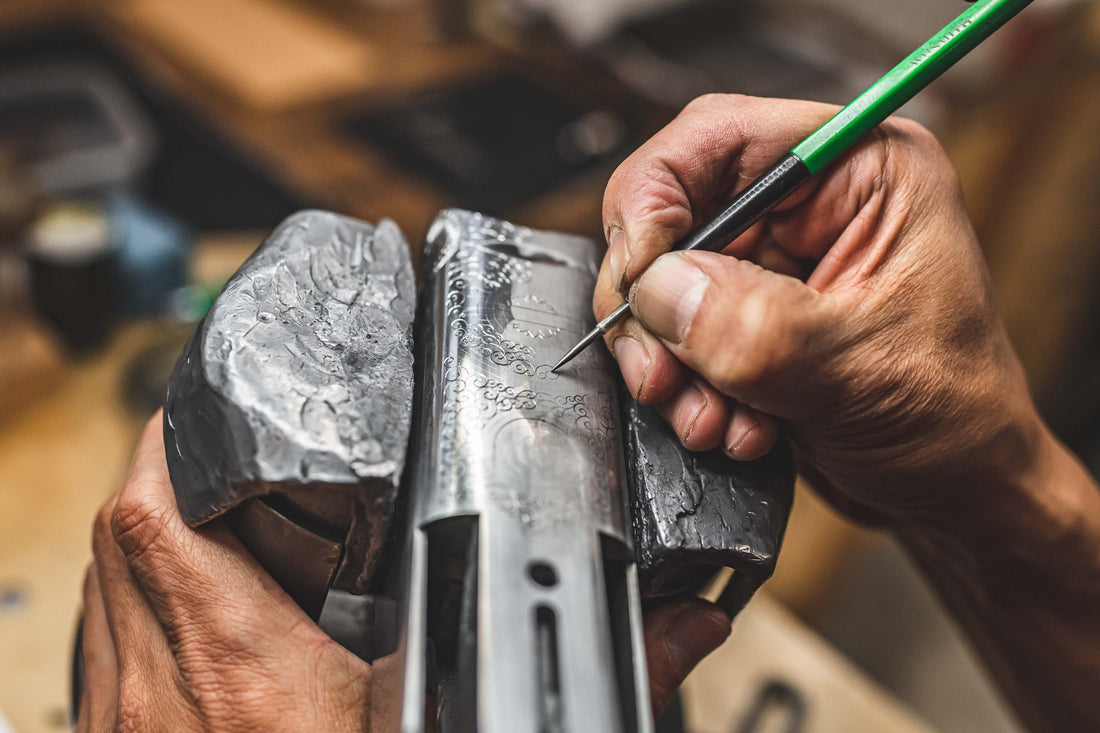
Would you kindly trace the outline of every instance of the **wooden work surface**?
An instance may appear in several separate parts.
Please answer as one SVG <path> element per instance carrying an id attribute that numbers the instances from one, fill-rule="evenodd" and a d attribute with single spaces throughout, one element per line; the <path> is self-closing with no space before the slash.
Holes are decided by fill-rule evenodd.
<path id="1" fill-rule="evenodd" d="M 60 730 L 67 726 L 67 702 L 72 641 L 84 568 L 90 557 L 90 522 L 96 508 L 120 485 L 141 421 L 128 414 L 119 400 L 120 374 L 127 359 L 147 342 L 148 330 L 138 329 L 122 334 L 102 358 L 68 369 L 62 385 L 47 397 L 0 426 L 0 710 L 17 732 Z"/>

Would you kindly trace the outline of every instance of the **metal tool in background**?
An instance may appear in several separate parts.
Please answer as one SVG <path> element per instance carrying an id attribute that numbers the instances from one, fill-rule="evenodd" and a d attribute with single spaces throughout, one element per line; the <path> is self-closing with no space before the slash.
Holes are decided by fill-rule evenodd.
<path id="1" fill-rule="evenodd" d="M 727 207 L 712 220 L 690 233 L 674 245 L 673 250 L 720 251 L 801 186 L 854 146 L 865 135 L 1029 4 L 1032 0 L 978 0 L 928 41 L 919 47 L 739 193 Z M 562 368 L 630 313 L 630 305 L 625 301 L 563 355 L 554 368 L 554 372 Z"/>
<path id="2" fill-rule="evenodd" d="M 778 733 L 801 733 L 805 730 L 808 706 L 807 700 L 801 691 L 784 680 L 778 679 L 769 679 L 762 686 L 752 704 L 736 728 L 736 733 L 760 733 L 764 730 L 772 730 Z M 782 719 L 786 724 L 781 728 L 775 725 L 775 711 L 783 711 Z M 772 723 L 768 728 L 763 727 L 768 723 Z"/>

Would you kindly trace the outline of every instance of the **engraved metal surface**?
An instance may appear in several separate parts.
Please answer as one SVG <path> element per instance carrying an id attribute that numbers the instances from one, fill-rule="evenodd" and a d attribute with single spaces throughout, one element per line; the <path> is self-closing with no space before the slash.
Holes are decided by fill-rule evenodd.
<path id="1" fill-rule="evenodd" d="M 588 350 L 566 374 L 549 372 L 560 352 L 592 325 L 588 301 L 598 269 L 598 248 L 587 239 L 535 231 L 469 212 L 447 209 L 429 229 L 418 335 L 420 392 L 411 513 L 411 567 L 402 729 L 468 730 L 471 724 L 484 733 L 547 730 L 647 731 L 651 729 L 636 574 L 633 563 L 614 371 L 604 348 Z M 458 704 L 425 713 L 426 639 L 430 635 L 440 689 L 457 691 Z"/>
<path id="2" fill-rule="evenodd" d="M 197 525 L 260 498 L 268 507 L 248 511 L 237 524 L 245 541 L 284 586 L 301 584 L 280 571 L 293 565 L 292 574 L 312 573 L 309 592 L 297 599 L 316 612 L 329 582 L 359 593 L 364 589 L 387 536 L 403 468 L 411 418 L 413 383 L 411 340 L 416 292 L 407 245 L 396 225 L 384 219 L 377 227 L 330 213 L 308 210 L 286 219 L 231 278 L 184 351 L 170 379 L 164 414 L 166 454 L 180 512 L 188 524 Z M 301 541 L 278 543 L 263 535 L 269 531 Z M 291 531 L 275 526 L 284 521 L 300 526 Z M 303 549 L 317 546 L 316 557 Z"/>

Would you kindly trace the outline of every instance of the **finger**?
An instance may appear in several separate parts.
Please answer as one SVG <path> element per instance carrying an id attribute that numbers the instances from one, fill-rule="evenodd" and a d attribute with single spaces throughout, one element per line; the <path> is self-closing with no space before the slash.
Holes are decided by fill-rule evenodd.
<path id="1" fill-rule="evenodd" d="M 178 513 L 165 458 L 160 413 L 149 422 L 137 449 L 131 473 L 110 516 L 110 527 L 115 541 L 175 650 L 191 639 L 210 649 L 217 646 L 236 648 L 247 638 L 265 639 L 294 631 L 324 636 L 315 625 L 301 623 L 308 618 L 225 526 L 216 524 L 196 530 L 187 526 Z"/>
<path id="2" fill-rule="evenodd" d="M 675 252 L 660 257 L 633 287 L 630 300 L 634 314 L 682 362 L 723 393 L 764 412 L 785 417 L 800 417 L 806 408 L 807 392 L 822 384 L 839 328 L 830 300 L 802 282 L 735 258 L 707 252 Z M 813 369 L 813 380 L 805 379 L 806 371 Z"/>
<path id="3" fill-rule="evenodd" d="M 671 602 L 646 614 L 644 621 L 644 635 L 652 705 L 655 717 L 659 716 L 671 700 L 676 691 L 696 665 L 727 638 L 731 629 L 730 618 L 715 605 L 699 598 L 689 598 Z"/>
<path id="4" fill-rule="evenodd" d="M 778 424 L 772 416 L 762 413 L 748 405 L 737 402 L 732 408 L 732 415 L 726 428 L 724 438 L 724 450 L 732 459 L 743 461 L 750 461 L 764 457 L 774 446 L 778 438 Z"/>
<path id="5" fill-rule="evenodd" d="M 668 400 L 680 386 L 687 373 L 686 368 L 649 332 L 636 319 L 627 317 L 604 336 L 605 342 L 618 364 L 629 393 L 642 404 L 654 405 Z M 622 303 L 622 296 L 611 287 L 608 267 L 605 261 L 593 298 L 593 309 L 598 318 L 603 318 Z"/>
<path id="6" fill-rule="evenodd" d="M 762 238 L 747 258 L 766 269 L 801 280 L 805 282 L 815 268 L 816 264 L 813 260 L 796 257 L 770 236 Z"/>
<path id="7" fill-rule="evenodd" d="M 688 379 L 677 393 L 668 401 L 659 407 L 660 411 L 673 428 L 685 448 L 694 451 L 705 451 L 716 447 L 721 443 L 730 420 L 730 410 L 728 398 L 696 376 Z"/>
<path id="8" fill-rule="evenodd" d="M 81 649 L 84 667 L 83 690 L 78 729 L 93 731 L 110 730 L 115 726 L 118 695 L 118 667 L 113 639 L 109 628 L 97 570 L 93 563 L 86 572 L 83 593 L 83 629 Z"/>
<path id="9" fill-rule="evenodd" d="M 628 390 L 633 397 L 643 404 L 654 405 L 668 400 L 680 388 L 687 373 L 683 365 L 650 333 L 635 319 L 631 318 L 626 321 L 611 343 L 611 351 L 618 364 Z"/>
<path id="10" fill-rule="evenodd" d="M 142 590 L 136 582 L 126 559 L 114 539 L 111 522 L 118 496 L 106 501 L 97 516 L 93 528 L 93 546 L 95 575 L 101 595 L 105 618 L 115 652 L 119 673 L 124 676 L 136 674 L 142 677 L 170 678 L 175 666 L 171 650 L 159 622 Z"/>
<path id="11" fill-rule="evenodd" d="M 604 230 L 609 243 L 610 279 L 615 289 L 622 294 L 648 265 L 694 227 L 716 214 L 731 198 L 837 110 L 833 106 L 801 101 L 764 99 L 731 95 L 708 95 L 691 102 L 677 118 L 631 155 L 613 174 L 606 189 L 603 208 Z M 741 254 L 748 251 L 764 229 L 758 226 L 738 240 Z M 791 206 L 809 196 L 810 189 L 796 193 L 786 205 Z"/>

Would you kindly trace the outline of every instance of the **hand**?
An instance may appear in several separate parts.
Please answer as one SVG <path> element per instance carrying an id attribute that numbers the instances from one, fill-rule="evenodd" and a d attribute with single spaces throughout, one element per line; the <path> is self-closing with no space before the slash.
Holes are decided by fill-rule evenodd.
<path id="1" fill-rule="evenodd" d="M 394 730 L 399 698 L 382 683 L 372 685 L 373 668 L 334 642 L 304 614 L 225 527 L 216 522 L 198 530 L 187 527 L 178 515 L 165 460 L 160 413 L 147 424 L 124 489 L 101 508 L 93 530 L 94 559 L 85 580 L 83 647 L 85 674 L 77 731 L 126 730 Z M 730 634 L 729 620 L 719 608 L 697 598 L 670 603 L 646 615 L 645 634 L 654 708 L 661 711 L 691 668 Z"/>
<path id="2" fill-rule="evenodd" d="M 891 118 L 839 162 L 817 176 L 720 253 L 667 253 L 678 239 L 722 209 L 732 197 L 837 110 L 817 103 L 712 95 L 698 99 L 619 167 L 607 185 L 603 215 L 609 247 L 594 298 L 595 315 L 601 319 L 628 295 L 633 314 L 605 337 L 631 392 L 643 403 L 658 405 L 688 448 L 701 450 L 720 445 L 735 459 L 753 459 L 766 453 L 777 438 L 777 417 L 786 424 L 804 471 L 837 506 L 862 519 L 890 525 L 952 514 L 951 508 L 974 499 L 998 477 L 1029 469 L 1044 432 L 995 309 L 989 281 L 954 173 L 942 149 L 924 128 L 904 120 Z"/>
<path id="3" fill-rule="evenodd" d="M 371 720 L 371 667 L 326 636 L 258 564 L 226 527 L 218 523 L 196 530 L 186 527 L 177 511 L 165 460 L 160 413 L 147 424 L 123 490 L 104 505 L 95 521 L 93 536 L 94 561 L 87 572 L 84 593 L 84 689 L 77 725 L 77 731 L 128 730 L 326 730 L 367 730 Z"/>

